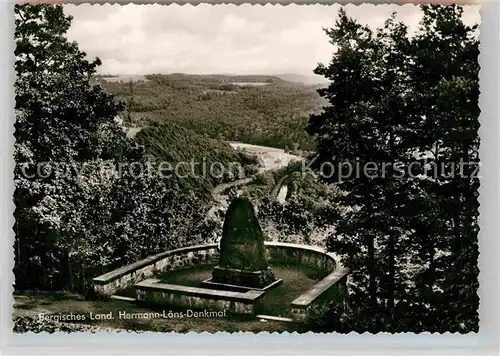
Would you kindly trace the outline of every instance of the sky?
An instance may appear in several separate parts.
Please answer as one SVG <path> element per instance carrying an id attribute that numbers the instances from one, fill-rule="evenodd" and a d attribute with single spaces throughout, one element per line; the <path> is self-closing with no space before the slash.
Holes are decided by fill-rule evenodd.
<path id="1" fill-rule="evenodd" d="M 334 50 L 322 28 L 333 27 L 340 5 L 239 5 L 156 5 L 82 5 L 65 5 L 65 12 L 74 18 L 67 38 L 78 42 L 81 48 L 91 58 L 98 56 L 102 62 L 99 72 L 103 74 L 120 74 L 133 75 L 157 73 L 223 74 L 280 74 L 291 73 L 310 76 L 318 63 L 328 63 Z M 350 5 L 345 6 L 347 14 L 374 28 L 381 26 L 391 13 L 396 11 L 399 19 L 407 24 L 411 31 L 416 29 L 422 13 L 417 6 L 411 4 L 400 6 L 393 4 L 379 5 L 365 4 L 360 6 Z M 464 19 L 467 24 L 480 23 L 479 6 L 466 6 Z"/>

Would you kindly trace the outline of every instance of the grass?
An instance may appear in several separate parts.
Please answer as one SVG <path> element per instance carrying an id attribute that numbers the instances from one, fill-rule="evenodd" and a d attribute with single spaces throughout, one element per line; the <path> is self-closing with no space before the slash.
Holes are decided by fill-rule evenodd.
<path id="1" fill-rule="evenodd" d="M 71 323 L 91 325 L 106 331 L 113 330 L 126 330 L 139 331 L 174 332 L 183 333 L 192 331 L 197 332 L 207 331 L 212 333 L 220 331 L 233 332 L 246 331 L 251 332 L 270 331 L 307 332 L 309 327 L 299 323 L 292 323 L 256 320 L 253 316 L 237 315 L 228 315 L 224 317 L 202 318 L 153 318 L 133 319 L 119 318 L 120 312 L 137 313 L 163 312 L 162 308 L 149 306 L 112 299 L 106 300 L 84 300 L 60 293 L 36 293 L 16 292 L 14 296 L 14 310 L 13 317 L 27 317 L 38 318 L 40 313 L 48 315 L 80 314 L 86 317 L 84 321 L 72 321 Z M 271 267 L 275 273 L 276 277 L 285 280 L 281 285 L 270 290 L 265 295 L 258 314 L 264 314 L 278 316 L 290 316 L 290 303 L 297 297 L 309 289 L 324 276 L 324 272 L 302 266 L 283 266 L 275 265 Z M 190 286 L 199 286 L 201 282 L 211 276 L 212 266 L 201 266 L 194 268 L 180 270 L 159 276 L 162 281 Z M 90 313 L 94 314 L 112 314 L 114 319 L 104 320 L 90 320 Z M 186 311 L 186 308 L 173 308 L 169 307 L 164 309 L 168 312 Z M 130 288 L 118 294 L 132 297 L 133 290 Z"/>
<path id="2" fill-rule="evenodd" d="M 225 317 L 211 318 L 159 318 L 129 319 L 119 318 L 119 313 L 125 311 L 131 313 L 148 313 L 155 311 L 162 313 L 162 309 L 154 308 L 117 300 L 94 301 L 86 300 L 56 300 L 47 296 L 47 294 L 39 294 L 33 293 L 27 294 L 17 293 L 15 297 L 13 317 L 25 317 L 38 318 L 40 313 L 47 315 L 59 315 L 80 314 L 86 317 L 86 321 L 73 321 L 67 324 L 85 324 L 100 328 L 105 331 L 117 331 L 122 330 L 184 333 L 189 332 L 202 332 L 206 331 L 212 333 L 223 331 L 230 332 L 249 331 L 247 332 L 275 331 L 279 332 L 288 331 L 306 332 L 303 326 L 296 323 L 286 323 L 270 321 L 262 322 L 250 316 L 244 316 L 230 315 Z M 109 320 L 89 320 L 90 313 L 97 314 L 106 314 L 111 312 L 114 318 Z M 176 311 L 169 307 L 165 312 Z"/>
<path id="3" fill-rule="evenodd" d="M 313 287 L 320 279 L 324 277 L 324 273 L 318 271 L 307 267 L 271 266 L 277 278 L 283 279 L 283 283 L 276 287 L 269 290 L 264 296 L 262 302 L 259 307 L 258 313 L 276 316 L 287 317 L 291 317 L 291 309 L 290 305 L 292 301 Z"/>
<path id="4" fill-rule="evenodd" d="M 175 284 L 193 287 L 200 287 L 202 281 L 211 278 L 211 274 L 213 266 L 207 265 L 202 265 L 178 270 L 158 275 L 157 277 L 161 282 L 169 284 Z"/>
<path id="5" fill-rule="evenodd" d="M 302 266 L 286 266 L 272 265 L 271 267 L 277 278 L 283 279 L 283 283 L 267 291 L 263 299 L 263 303 L 259 308 L 258 313 L 276 316 L 288 317 L 292 315 L 290 305 L 293 300 L 310 289 L 320 280 L 325 276 L 324 272 Z M 158 276 L 161 281 L 165 283 L 196 287 L 201 287 L 201 282 L 211 277 L 211 273 L 213 266 L 197 266 L 163 274 Z"/>

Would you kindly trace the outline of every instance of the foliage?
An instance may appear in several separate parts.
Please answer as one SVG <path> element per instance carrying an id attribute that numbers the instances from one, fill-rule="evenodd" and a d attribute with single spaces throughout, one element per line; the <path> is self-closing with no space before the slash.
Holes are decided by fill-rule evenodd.
<path id="1" fill-rule="evenodd" d="M 64 15 L 62 6 L 34 5 L 25 4 L 15 6 L 16 73 L 15 170 L 15 272 L 17 289 L 67 289 L 82 292 L 87 291 L 89 279 L 105 270 L 134 261 L 146 255 L 175 245 L 189 243 L 186 239 L 203 210 L 198 199 L 159 179 L 157 174 L 141 175 L 137 168 L 147 163 L 147 156 L 142 148 L 127 137 L 114 120 L 123 106 L 99 86 L 90 84 L 100 60 L 90 62 L 85 59 L 86 54 L 78 49 L 77 44 L 69 42 L 65 36 L 72 19 Z"/>
<path id="2" fill-rule="evenodd" d="M 424 16 L 417 34 L 410 36 L 405 25 L 390 17 L 382 28 L 375 31 L 354 21 L 341 9 L 336 25 L 325 31 L 337 49 L 328 65 L 319 65 L 315 72 L 331 81 L 327 88 L 319 88 L 320 99 L 311 86 L 299 85 L 268 76 L 232 76 L 152 75 L 137 83 L 115 83 L 95 74 L 100 61 L 87 62 L 85 53 L 65 38 L 71 22 L 59 6 L 16 4 L 16 63 L 15 224 L 16 288 L 86 291 L 90 277 L 164 249 L 210 240 L 223 221 L 206 213 L 214 186 L 235 179 L 229 163 L 239 163 L 247 176 L 257 172 L 257 159 L 232 149 L 224 141 L 233 140 L 303 151 L 315 149 L 318 155 L 310 162 L 323 181 L 297 163 L 274 172 L 261 173 L 243 189 L 256 202 L 258 217 L 267 238 L 322 245 L 327 238 L 328 248 L 343 256 L 343 263 L 352 268 L 348 309 L 342 310 L 319 310 L 322 332 L 332 328 L 342 331 L 478 331 L 477 202 L 478 179 L 471 176 L 478 160 L 478 46 L 476 27 L 467 27 L 461 22 L 462 9 L 458 6 L 422 5 Z M 204 174 L 200 165 L 194 170 L 199 177 L 163 177 L 158 163 L 194 162 L 221 163 L 229 172 L 219 178 Z M 354 175 L 337 166 L 348 161 L 355 168 L 373 162 L 381 176 Z M 127 123 L 145 126 L 132 141 L 115 120 L 124 108 Z M 288 189 L 284 203 L 274 199 L 282 186 Z M 419 165 L 412 175 L 400 173 L 416 161 Z M 464 162 L 460 174 L 447 174 Z M 320 113 L 321 99 L 330 105 Z M 303 135 L 310 112 L 308 129 L 312 136 Z M 241 87 L 240 82 L 266 83 Z M 438 167 L 434 170 L 423 170 L 425 164 Z"/>
<path id="3" fill-rule="evenodd" d="M 245 187 L 246 192 L 258 206 L 258 216 L 264 231 L 269 239 L 286 242 L 301 243 L 324 246 L 324 234 L 333 228 L 332 220 L 337 211 L 332 206 L 338 193 L 337 189 L 333 186 L 326 185 L 318 180 L 316 176 L 307 168 L 303 170 L 303 163 L 291 163 L 279 170 L 258 174 L 252 183 Z M 281 187 L 287 187 L 287 193 L 284 201 L 277 201 L 277 196 Z"/>
<path id="4" fill-rule="evenodd" d="M 465 26 L 461 20 L 462 8 L 457 6 L 422 5 L 423 17 L 418 33 L 411 37 L 404 23 L 396 23 L 394 15 L 387 20 L 384 27 L 375 31 L 358 23 L 341 10 L 334 28 L 326 30 L 332 44 L 338 47 L 329 66 L 319 65 L 315 72 L 331 80 L 330 86 L 318 92 L 331 103 L 322 113 L 310 117 L 309 130 L 316 138 L 318 158 L 312 165 L 321 172 L 324 180 L 336 184 L 343 192 L 338 198 L 340 220 L 328 242 L 329 248 L 343 255 L 343 262 L 352 268 L 350 305 L 343 328 L 361 331 L 478 331 L 477 306 L 477 179 L 424 170 L 426 163 L 443 165 L 445 173 L 461 162 L 477 162 L 478 134 L 478 43 L 474 27 Z M 408 173 L 415 161 L 419 168 Z M 356 168 L 349 172 L 346 163 Z M 371 173 L 362 168 L 371 166 Z"/>
<path id="5" fill-rule="evenodd" d="M 310 150 L 314 147 L 312 138 L 305 133 L 304 127 L 307 123 L 309 113 L 320 109 L 321 102 L 313 86 L 287 82 L 276 77 L 264 76 L 187 75 L 181 74 L 161 75 L 157 74 L 147 76 L 148 81 L 137 83 L 110 82 L 100 77 L 100 81 L 105 89 L 120 99 L 129 101 L 133 97 L 134 106 L 130 107 L 133 120 L 141 126 L 146 126 L 152 122 L 166 123 L 171 122 L 192 130 L 201 135 L 207 135 L 211 138 L 219 140 L 237 141 L 280 148 L 296 146 L 305 150 Z M 267 85 L 251 86 L 243 86 L 232 83 L 264 83 Z"/>
<path id="6" fill-rule="evenodd" d="M 152 163 L 159 165 L 163 162 L 171 165 L 172 169 L 166 170 L 164 176 L 170 184 L 177 184 L 183 191 L 192 193 L 208 201 L 212 189 L 218 184 L 243 178 L 247 175 L 252 173 L 252 167 L 259 164 L 258 158 L 233 150 L 229 144 L 200 135 L 189 129 L 167 121 L 162 124 L 151 125 L 143 129 L 136 135 L 135 140 L 145 148 L 146 152 L 150 155 Z"/>

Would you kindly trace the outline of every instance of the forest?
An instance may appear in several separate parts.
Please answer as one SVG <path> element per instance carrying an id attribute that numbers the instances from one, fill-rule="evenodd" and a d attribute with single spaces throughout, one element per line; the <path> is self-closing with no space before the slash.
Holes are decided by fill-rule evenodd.
<path id="1" fill-rule="evenodd" d="M 15 291 L 66 291 L 92 299 L 91 278 L 166 249 L 213 241 L 221 224 L 221 215 L 207 216 L 214 203 L 210 193 L 216 185 L 234 180 L 231 174 L 217 179 L 164 179 L 160 174 L 138 175 L 133 169 L 118 174 L 119 166 L 206 158 L 210 162 L 240 162 L 246 175 L 256 178 L 243 189 L 254 201 L 268 239 L 321 245 L 338 254 L 351 271 L 347 308 L 325 310 L 314 327 L 314 331 L 478 332 L 478 178 L 467 165 L 463 174 L 448 174 L 459 162 L 478 163 L 479 130 L 478 27 L 464 24 L 462 6 L 421 5 L 422 17 L 418 32 L 410 36 L 407 26 L 392 15 L 381 29 L 372 29 L 353 19 L 341 8 L 334 26 L 324 31 L 336 48 L 329 63 L 319 64 L 314 73 L 328 79 L 329 85 L 315 86 L 289 82 L 274 76 L 202 76 L 179 74 L 150 74 L 141 82 L 112 82 L 97 73 L 100 59 L 89 61 L 77 44 L 67 40 L 66 34 L 72 23 L 60 5 L 16 5 L 15 162 Z M 230 148 L 230 140 L 285 149 L 311 163 L 305 171 L 301 162 L 270 172 L 259 172 L 260 162 L 246 153 Z M 423 169 L 400 177 L 392 167 L 382 176 L 370 177 L 355 174 L 323 175 L 322 164 L 373 163 L 379 168 L 386 162 L 400 162 L 402 166 L 434 164 L 442 168 L 437 172 Z M 279 184 L 289 187 L 285 203 L 276 202 L 271 194 Z M 133 138 L 128 136 L 123 126 L 141 128 Z M 62 163 L 71 168 L 69 175 L 57 170 Z M 245 87 L 242 82 L 263 83 Z"/>
<path id="2" fill-rule="evenodd" d="M 308 85 L 283 80 L 275 76 L 255 76 L 204 75 L 168 74 L 145 75 L 146 79 L 138 82 L 124 81 L 106 81 L 107 77 L 97 77 L 98 82 L 118 99 L 126 103 L 125 116 L 134 125 L 144 126 L 152 122 L 163 123 L 174 123 L 216 140 L 239 141 L 259 145 L 282 148 L 310 150 L 314 147 L 313 138 L 304 132 L 310 112 L 319 112 L 324 101 L 316 91 L 318 85 Z M 244 83 L 264 84 L 258 86 L 242 85 Z"/>

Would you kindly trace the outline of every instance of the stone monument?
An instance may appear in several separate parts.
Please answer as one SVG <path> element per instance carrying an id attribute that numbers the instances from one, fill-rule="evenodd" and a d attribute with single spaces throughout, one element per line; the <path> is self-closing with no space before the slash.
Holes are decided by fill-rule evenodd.
<path id="1" fill-rule="evenodd" d="M 211 282 L 214 283 L 246 287 L 251 288 L 262 289 L 276 281 L 276 278 L 270 269 L 267 260 L 263 234 L 252 204 L 247 198 L 235 198 L 231 203 L 226 213 L 220 245 L 220 254 L 218 265 L 213 269 Z"/>

